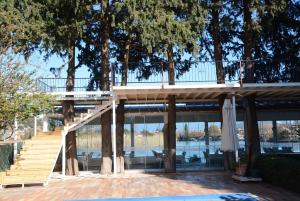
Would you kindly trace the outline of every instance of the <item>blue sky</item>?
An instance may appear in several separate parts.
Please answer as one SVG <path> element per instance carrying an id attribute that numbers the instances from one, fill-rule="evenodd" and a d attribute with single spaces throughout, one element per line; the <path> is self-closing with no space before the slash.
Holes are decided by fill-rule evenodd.
<path id="1" fill-rule="evenodd" d="M 61 78 L 65 78 L 67 74 L 66 72 L 67 68 L 66 61 L 65 61 L 60 57 L 56 55 L 51 56 L 48 60 L 45 61 L 43 55 L 36 51 L 29 59 L 29 63 L 26 67 L 26 69 L 31 70 L 36 70 L 37 74 L 37 77 L 49 78 L 53 78 L 55 76 L 50 72 L 50 68 L 55 67 L 53 68 L 57 68 L 63 65 L 65 65 L 64 66 L 61 71 Z M 76 78 L 85 78 L 89 77 L 89 73 L 86 67 L 82 67 L 76 70 Z"/>

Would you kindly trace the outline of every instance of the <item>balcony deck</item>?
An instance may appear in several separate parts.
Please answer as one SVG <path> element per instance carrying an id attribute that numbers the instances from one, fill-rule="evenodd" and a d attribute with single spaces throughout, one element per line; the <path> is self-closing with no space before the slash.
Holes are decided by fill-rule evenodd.
<path id="1" fill-rule="evenodd" d="M 257 99 L 266 99 L 270 100 L 279 99 L 300 99 L 300 83 L 263 83 L 259 84 L 253 83 L 255 84 L 205 84 L 183 85 L 172 85 L 150 86 L 117 86 L 113 87 L 113 92 L 116 96 L 117 99 L 124 99 L 130 102 L 166 102 L 168 95 L 175 95 L 178 102 L 182 101 L 186 102 L 207 101 L 215 101 L 222 94 L 235 94 L 237 98 L 242 97 L 249 95 L 255 95 Z"/>
<path id="2" fill-rule="evenodd" d="M 121 86 L 121 63 L 111 64 L 111 74 L 109 80 L 111 88 L 110 91 L 100 91 L 100 81 L 96 79 L 84 78 L 75 78 L 74 92 L 66 92 L 65 86 L 66 78 L 41 78 L 37 80 L 37 90 L 49 93 L 56 95 L 58 100 L 74 100 L 79 103 L 90 102 L 95 103 L 115 94 L 115 98 L 120 99 L 124 99 L 130 102 L 146 101 L 147 102 L 165 102 L 169 95 L 176 95 L 178 101 L 199 101 L 216 100 L 220 94 L 227 94 L 234 93 L 238 98 L 253 94 L 258 99 L 300 99 L 300 81 L 295 76 L 283 71 L 270 72 L 266 75 L 261 73 L 262 69 L 258 61 L 251 61 L 254 73 L 254 77 L 250 84 L 243 84 L 245 77 L 246 61 L 229 61 L 223 62 L 224 68 L 224 75 L 222 80 L 218 80 L 216 74 L 215 62 L 204 62 L 190 63 L 190 68 L 187 68 L 184 72 L 176 69 L 175 74 L 175 85 L 168 85 L 168 78 L 167 63 L 159 63 L 155 64 L 145 63 L 138 64 L 140 68 L 134 70 L 129 66 L 129 70 L 127 76 L 127 82 L 126 86 Z M 184 63 L 175 65 L 180 69 Z M 138 65 L 135 63 L 131 63 L 130 65 Z"/>

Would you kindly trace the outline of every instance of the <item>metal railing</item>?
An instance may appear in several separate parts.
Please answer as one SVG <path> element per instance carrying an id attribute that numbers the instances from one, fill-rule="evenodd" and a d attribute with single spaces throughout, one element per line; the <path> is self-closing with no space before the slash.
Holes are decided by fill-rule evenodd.
<path id="1" fill-rule="evenodd" d="M 269 83 L 292 82 L 296 82 L 300 81 L 300 72 L 299 68 L 291 68 L 290 66 L 279 63 L 270 64 L 270 62 L 258 61 L 235 60 L 237 61 L 227 61 L 217 62 L 213 61 L 193 62 L 174 62 L 175 74 L 175 84 L 219 84 L 223 83 L 228 84 L 241 83 Z M 154 85 L 169 84 L 169 62 L 128 62 L 127 81 L 126 86 L 145 85 Z M 37 80 L 37 90 L 47 92 L 66 92 L 66 78 L 41 78 Z M 75 84 L 74 91 L 96 91 L 101 89 L 100 77 L 96 77 L 94 78 L 75 78 Z M 122 81 L 122 68 L 125 63 L 117 62 L 110 65 L 110 75 L 107 81 L 112 86 L 120 86 Z M 220 69 L 217 74 L 217 67 Z"/>
<path id="2" fill-rule="evenodd" d="M 37 91 L 50 92 L 65 92 L 66 90 L 66 83 L 67 79 L 65 78 L 38 78 L 36 84 Z M 90 82 L 90 78 L 76 78 L 75 81 L 74 91 L 86 91 L 89 83 Z"/>
<path id="3" fill-rule="evenodd" d="M 174 63 L 175 73 L 175 84 L 179 84 L 212 83 L 234 83 L 239 82 L 240 78 L 240 69 L 239 62 L 233 61 L 219 62 L 215 62 L 209 61 L 207 62 L 188 62 Z M 154 62 L 150 63 L 147 62 L 143 63 L 128 63 L 127 85 L 156 84 L 161 84 L 170 82 L 168 76 L 169 62 Z M 115 74 L 115 84 L 120 86 L 122 78 L 121 70 L 123 63 L 115 63 L 113 68 L 118 69 Z M 221 80 L 217 78 L 216 67 L 222 65 L 223 70 L 221 76 L 223 79 Z"/>

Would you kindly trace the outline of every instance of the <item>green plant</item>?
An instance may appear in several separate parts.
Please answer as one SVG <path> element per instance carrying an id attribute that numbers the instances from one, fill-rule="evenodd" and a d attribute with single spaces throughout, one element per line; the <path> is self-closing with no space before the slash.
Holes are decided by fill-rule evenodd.
<path id="1" fill-rule="evenodd" d="M 52 110 L 52 106 L 54 102 L 54 97 L 43 93 L 36 92 L 35 73 L 25 69 L 25 64 L 18 61 L 14 58 L 14 54 L 11 52 L 7 52 L 0 55 L 0 106 L 0 130 L 5 130 L 13 125 L 15 120 L 22 121 L 39 114 Z M 2 138 L 4 136 L 0 136 Z"/>
<path id="2" fill-rule="evenodd" d="M 262 178 L 266 182 L 300 193 L 300 187 L 299 189 L 300 183 L 300 155 L 287 156 L 283 155 L 262 155 L 259 159 L 258 168 Z"/>

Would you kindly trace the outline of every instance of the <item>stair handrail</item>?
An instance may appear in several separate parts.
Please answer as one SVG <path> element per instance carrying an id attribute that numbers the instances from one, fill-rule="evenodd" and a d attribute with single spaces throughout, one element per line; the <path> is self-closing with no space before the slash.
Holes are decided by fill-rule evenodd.
<path id="1" fill-rule="evenodd" d="M 111 109 L 112 105 L 112 103 L 110 99 L 106 104 L 102 105 L 93 112 L 84 117 L 78 121 L 64 127 L 64 135 L 66 135 L 70 132 L 75 130 L 80 127 L 88 123 L 94 119 L 100 116 L 107 111 Z"/>

